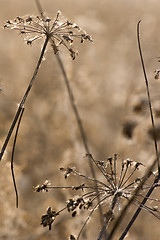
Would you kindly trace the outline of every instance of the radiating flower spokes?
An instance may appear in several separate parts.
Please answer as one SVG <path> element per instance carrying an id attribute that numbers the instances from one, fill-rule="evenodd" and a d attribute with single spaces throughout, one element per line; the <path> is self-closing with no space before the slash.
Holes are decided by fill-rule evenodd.
<path id="1" fill-rule="evenodd" d="M 67 186 L 69 187 L 57 186 L 59 187 L 49 185 L 49 182 L 45 182 L 44 184 L 36 186 L 35 189 L 36 192 L 44 191 L 48 191 L 50 189 L 57 189 L 59 188 L 76 190 L 82 190 L 81 194 L 77 197 L 67 200 L 66 207 L 62 210 L 67 210 L 72 213 L 72 217 L 75 217 L 77 212 L 82 209 L 90 210 L 90 213 L 87 218 L 82 228 L 85 226 L 88 221 L 95 210 L 100 206 L 107 206 L 108 210 L 112 212 L 112 217 L 114 216 L 115 210 L 120 210 L 124 200 L 129 200 L 135 194 L 134 204 L 140 206 L 140 198 L 144 198 L 145 194 L 146 193 L 142 193 L 150 186 L 143 186 L 142 191 L 136 194 L 135 191 L 141 182 L 142 178 L 138 177 L 135 173 L 139 170 L 139 166 L 143 166 L 143 164 L 138 162 L 132 161 L 131 159 L 119 160 L 116 153 L 113 158 L 109 158 L 105 161 L 97 161 L 91 156 L 96 166 L 97 166 L 104 178 L 104 180 L 93 179 L 93 178 L 85 175 L 77 171 L 75 167 L 59 168 L 64 174 L 66 180 L 71 174 L 83 179 L 83 183 L 77 186 Z M 145 205 L 141 207 L 148 211 L 158 218 L 160 218 L 160 212 L 157 206 L 151 207 Z M 152 201 L 160 202 L 158 199 L 147 198 Z M 59 215 L 59 211 L 57 215 Z M 158 187 L 159 185 L 155 186 Z"/>
<path id="2" fill-rule="evenodd" d="M 44 15 L 42 16 L 30 16 L 18 17 L 13 20 L 8 20 L 3 27 L 11 29 L 16 30 L 21 34 L 26 42 L 30 45 L 35 41 L 42 38 L 47 37 L 51 40 L 50 41 L 55 53 L 58 53 L 59 49 L 59 46 L 62 45 L 66 48 L 67 48 L 73 60 L 74 59 L 75 59 L 77 52 L 72 47 L 75 38 L 81 39 L 80 40 L 81 44 L 82 43 L 87 39 L 92 42 L 92 38 L 83 30 L 76 24 L 69 21 L 63 17 L 60 11 L 58 11 L 55 19 L 54 20 Z"/>

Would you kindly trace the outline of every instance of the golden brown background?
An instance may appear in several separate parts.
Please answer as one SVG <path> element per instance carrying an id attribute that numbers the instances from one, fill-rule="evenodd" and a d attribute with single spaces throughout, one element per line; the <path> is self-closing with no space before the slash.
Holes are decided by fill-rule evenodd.
<path id="1" fill-rule="evenodd" d="M 154 70 L 160 67 L 157 58 L 160 54 L 160 4 L 159 0 L 136 0 L 132 1 L 126 0 L 47 0 L 41 2 L 44 10 L 50 17 L 55 18 L 58 9 L 70 20 L 77 23 L 93 37 L 94 43 L 87 42 L 77 46 L 79 54 L 76 60 L 72 61 L 65 50 L 62 54 L 67 73 L 70 79 L 71 83 L 87 136 L 92 153 L 96 159 L 104 159 L 118 152 L 122 158 L 128 157 L 141 162 L 148 166 L 154 158 L 154 145 L 148 133 L 151 127 L 148 107 L 146 103 L 145 87 L 137 45 L 136 32 L 137 21 L 141 20 L 141 38 L 146 67 L 150 82 L 150 86 L 157 127 L 160 120 L 158 115 L 160 94 L 159 92 L 160 82 L 154 79 Z M 70 233 L 77 234 L 82 222 L 80 215 L 73 219 L 68 214 L 64 214 L 58 218 L 51 232 L 40 226 L 40 219 L 50 205 L 57 210 L 62 208 L 72 193 L 58 190 L 47 193 L 35 193 L 32 187 L 49 179 L 53 185 L 68 185 L 58 168 L 75 165 L 82 173 L 89 174 L 88 165 L 83 157 L 85 153 L 70 104 L 61 72 L 52 51 L 48 48 L 33 88 L 25 105 L 25 111 L 20 128 L 15 155 L 14 166 L 19 194 L 19 209 L 15 209 L 15 198 L 10 169 L 10 162 L 13 137 L 9 143 L 6 153 L 0 164 L 0 239 L 40 240 L 53 239 L 67 239 Z M 38 14 L 35 1 L 31 0 L 24 1 L 20 0 L 0 0 L 0 21 L 1 25 L 0 34 L 0 86 L 2 90 L 0 96 L 0 145 L 2 146 L 17 107 L 31 77 L 40 53 L 42 42 L 38 42 L 28 47 L 16 32 L 3 29 L 4 21 L 28 14 Z M 147 212 L 142 212 L 126 239 L 133 240 L 146 239 L 158 240 L 160 235 L 159 222 Z M 95 218 L 87 225 L 88 237 L 82 239 L 95 239 L 100 229 Z M 132 122 L 138 124 L 129 140 L 123 133 L 123 126 Z M 120 234 L 132 213 L 131 209 L 119 229 Z M 143 105 L 143 109 L 136 113 L 135 106 Z M 114 239 L 118 239 L 118 234 Z"/>

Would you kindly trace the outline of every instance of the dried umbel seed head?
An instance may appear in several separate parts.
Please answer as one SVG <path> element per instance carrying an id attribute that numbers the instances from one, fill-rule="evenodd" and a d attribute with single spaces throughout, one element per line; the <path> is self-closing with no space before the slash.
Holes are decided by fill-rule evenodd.
<path id="1" fill-rule="evenodd" d="M 21 34 L 28 45 L 31 45 L 35 40 L 45 38 L 43 37 L 48 37 L 50 41 L 55 54 L 59 53 L 59 46 L 62 45 L 66 48 L 67 48 L 69 52 L 72 59 L 75 59 L 77 52 L 72 47 L 75 39 L 80 39 L 81 44 L 82 42 L 83 44 L 84 40 L 88 40 L 92 42 L 92 38 L 83 30 L 76 24 L 69 21 L 63 17 L 60 11 L 58 11 L 57 14 L 56 18 L 54 20 L 44 15 L 45 16 L 31 16 L 17 17 L 13 20 L 9 20 L 5 22 L 4 28 L 8 28 L 10 29 L 17 30 Z"/>
<path id="2" fill-rule="evenodd" d="M 129 200 L 133 194 L 139 183 L 141 179 L 137 180 L 137 177 L 134 178 L 134 173 L 138 170 L 140 166 L 143 166 L 143 164 L 139 162 L 134 161 L 129 158 L 121 161 L 118 166 L 118 155 L 114 153 L 114 157 L 111 157 L 104 161 L 95 161 L 91 155 L 94 162 L 97 166 L 101 172 L 105 179 L 103 182 L 97 179 L 96 180 L 92 178 L 81 173 L 77 172 L 75 168 L 61 168 L 60 170 L 64 172 L 65 178 L 66 178 L 71 174 L 81 178 L 86 179 L 87 182 L 75 187 L 72 187 L 72 190 L 82 190 L 82 196 L 76 199 L 70 199 L 67 203 L 67 208 L 69 212 L 73 212 L 74 217 L 75 215 L 74 211 L 78 209 L 87 209 L 91 207 L 93 209 L 105 204 L 110 205 L 110 210 L 114 210 L 115 207 L 119 205 L 119 200 L 124 199 Z M 96 197 L 98 193 L 99 198 L 98 203 Z M 87 183 L 90 182 L 90 184 Z M 95 183 L 96 181 L 96 187 Z"/>
<path id="3" fill-rule="evenodd" d="M 153 198 L 149 197 L 148 200 L 151 201 L 152 205 L 146 205 L 141 203 L 141 199 L 144 199 L 144 195 L 146 190 L 151 187 L 147 184 L 140 187 L 140 185 L 143 181 L 143 177 L 137 176 L 140 167 L 144 165 L 140 162 L 134 161 L 130 158 L 124 159 L 119 159 L 119 155 L 117 154 L 102 161 L 100 160 L 95 160 L 91 154 L 88 154 L 84 157 L 90 156 L 93 161 L 95 165 L 99 170 L 103 177 L 104 178 L 98 179 L 94 179 L 77 171 L 75 167 L 61 168 L 59 169 L 64 172 L 65 179 L 71 174 L 86 182 L 76 186 L 48 186 L 47 190 L 48 189 L 70 189 L 79 191 L 77 196 L 68 200 L 65 205 L 62 209 L 56 212 L 52 210 L 50 206 L 47 210 L 47 214 L 43 215 L 41 223 L 44 227 L 49 226 L 49 229 L 51 229 L 51 225 L 54 221 L 56 216 L 60 215 L 62 212 L 67 211 L 72 217 L 76 217 L 79 212 L 89 210 L 89 214 L 86 219 L 78 235 L 77 240 L 89 220 L 96 209 L 101 206 L 106 206 L 105 214 L 104 217 L 110 221 L 116 216 L 117 211 L 120 211 L 121 207 L 125 201 L 132 199 L 132 203 L 138 206 L 141 204 L 141 207 L 149 212 L 157 218 L 160 219 L 160 209 L 158 205 L 160 202 L 160 200 Z M 160 184 L 156 182 L 155 188 L 159 188 Z M 70 235 L 70 239 L 75 239 L 74 235 Z M 38 185 L 38 189 L 43 187 L 44 185 Z M 152 204 L 156 201 L 156 205 Z M 139 192 L 136 190 L 139 189 Z M 131 198 L 134 196 L 134 199 Z"/>

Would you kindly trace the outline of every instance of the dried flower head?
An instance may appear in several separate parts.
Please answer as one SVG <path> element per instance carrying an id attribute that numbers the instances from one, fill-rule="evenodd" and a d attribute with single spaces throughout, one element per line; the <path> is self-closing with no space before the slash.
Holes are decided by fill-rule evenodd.
<path id="1" fill-rule="evenodd" d="M 48 189 L 46 189 L 50 186 L 50 182 L 47 180 L 42 184 L 40 186 L 40 184 L 34 187 L 34 191 L 37 192 L 42 192 L 43 191 L 48 192 Z"/>
<path id="2" fill-rule="evenodd" d="M 50 39 L 51 45 L 55 53 L 56 54 L 57 54 L 59 50 L 59 46 L 62 45 L 66 48 L 67 48 L 73 60 L 74 59 L 75 59 L 77 53 L 72 47 L 75 38 L 81 39 L 80 40 L 81 44 L 82 43 L 87 39 L 92 42 L 92 38 L 83 30 L 76 24 L 69 21 L 63 17 L 60 11 L 58 11 L 56 17 L 53 21 L 51 18 L 45 16 L 31 16 L 17 17 L 13 20 L 9 20 L 5 23 L 4 28 L 7 28 L 17 30 L 21 34 L 28 45 L 31 45 L 35 40 L 45 38 L 43 37 L 47 37 Z"/>
<path id="3" fill-rule="evenodd" d="M 124 200 L 130 200 L 134 194 L 135 198 L 133 202 L 135 205 L 139 206 L 140 202 L 144 197 L 144 193 L 150 186 L 143 186 L 138 194 L 135 192 L 142 180 L 136 173 L 143 164 L 129 159 L 120 160 L 117 154 L 114 154 L 114 157 L 111 157 L 106 160 L 102 161 L 97 161 L 90 155 L 91 158 L 96 166 L 104 177 L 104 180 L 94 179 L 93 178 L 76 171 L 76 168 L 60 168 L 60 170 L 64 172 L 65 179 L 67 179 L 71 174 L 76 176 L 86 182 L 76 186 L 49 186 L 47 185 L 45 190 L 61 188 L 66 189 L 70 189 L 74 191 L 81 191 L 77 197 L 71 198 L 67 201 L 65 207 L 56 213 L 56 216 L 60 214 L 63 210 L 70 212 L 72 217 L 75 217 L 79 211 L 86 210 L 91 210 L 79 234 L 77 239 L 79 239 L 81 232 L 93 213 L 98 207 L 102 206 L 106 206 L 105 210 L 107 218 L 111 220 L 113 219 L 116 212 L 120 210 Z M 154 204 L 150 206 L 145 205 L 140 207 L 148 211 L 153 215 L 158 218 L 160 218 L 160 211 L 158 206 Z M 159 203 L 160 201 L 157 199 L 148 198 L 153 202 Z M 158 183 L 155 187 L 159 187 Z M 45 214 L 45 219 L 48 219 Z M 55 217 L 55 212 L 53 213 L 54 217 Z M 44 185 L 38 185 L 39 187 Z"/>
<path id="4" fill-rule="evenodd" d="M 55 217 L 59 214 L 54 211 L 53 212 L 51 207 L 48 207 L 46 214 L 42 215 L 41 219 L 41 223 L 44 227 L 49 226 L 49 230 L 51 230 L 51 226 L 55 219 Z"/>

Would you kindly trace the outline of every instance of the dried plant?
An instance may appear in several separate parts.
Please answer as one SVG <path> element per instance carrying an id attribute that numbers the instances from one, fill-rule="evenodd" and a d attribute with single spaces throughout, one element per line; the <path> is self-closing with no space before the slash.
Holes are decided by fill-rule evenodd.
<path id="1" fill-rule="evenodd" d="M 158 211 L 158 215 L 154 213 L 154 207 L 152 210 L 150 207 L 146 206 L 146 202 L 150 199 L 152 199 L 150 197 L 153 192 L 159 184 L 160 176 L 160 161 L 158 148 L 156 135 L 154 134 L 153 133 L 153 138 L 156 156 L 156 159 L 155 159 L 150 167 L 148 167 L 148 170 L 144 176 L 143 180 L 139 187 L 142 187 L 147 180 L 150 176 L 152 171 L 156 164 L 157 164 L 157 173 L 154 178 L 153 183 L 149 188 L 148 186 L 148 190 L 146 194 L 143 198 L 142 201 L 139 201 L 139 206 L 135 213 L 128 224 L 126 228 L 123 232 L 119 240 L 123 240 L 132 226 L 139 215 L 139 214 L 143 208 L 146 209 L 159 219 L 159 209 Z M 150 114 L 153 132 L 154 133 L 156 132 L 155 127 L 155 123 L 152 108 L 152 104 L 150 95 L 150 91 L 149 84 L 146 71 L 141 47 L 140 34 L 140 20 L 137 25 L 137 34 L 138 46 L 142 68 L 143 71 L 146 88 L 148 103 Z M 112 239 L 113 235 L 124 215 L 130 204 L 134 201 L 135 195 L 125 207 L 121 213 L 120 213 L 119 217 L 115 223 L 111 232 L 110 235 L 109 239 Z M 158 79 L 158 75 L 154 78 Z M 159 74 L 158 72 L 155 74 Z"/>
<path id="2" fill-rule="evenodd" d="M 47 17 L 41 16 L 32 16 L 18 17 L 13 20 L 7 20 L 4 26 L 4 28 L 13 30 L 17 30 L 22 36 L 23 34 L 24 39 L 30 46 L 33 42 L 38 39 L 45 38 L 45 42 L 42 49 L 39 59 L 32 78 L 26 91 L 20 103 L 14 119 L 0 154 L 0 160 L 2 159 L 4 152 L 6 148 L 11 135 L 19 117 L 21 111 L 30 91 L 37 74 L 45 52 L 48 42 L 50 41 L 55 54 L 59 53 L 59 46 L 62 45 L 66 47 L 71 55 L 72 59 L 75 59 L 76 51 L 72 47 L 74 39 L 76 38 L 80 39 L 81 43 L 87 39 L 92 42 L 92 38 L 81 29 L 78 25 L 74 24 L 67 20 L 64 20 L 62 23 L 59 19 L 61 14 L 59 10 L 56 17 L 54 20 Z"/>
<path id="3" fill-rule="evenodd" d="M 61 45 L 65 47 L 69 52 L 69 53 L 73 60 L 74 60 L 77 54 L 77 51 L 73 49 L 73 44 L 76 38 L 79 39 L 82 44 L 84 40 L 88 40 L 92 42 L 92 39 L 90 35 L 89 35 L 76 24 L 69 21 L 63 17 L 60 11 L 58 11 L 55 19 L 52 19 L 48 17 L 43 14 L 42 16 L 30 16 L 18 17 L 13 20 L 8 20 L 4 26 L 6 28 L 16 30 L 21 34 L 28 45 L 30 45 L 35 41 L 39 39 L 42 39 L 47 37 L 51 42 L 55 54 L 59 53 L 59 48 Z"/>
<path id="4" fill-rule="evenodd" d="M 104 179 L 104 181 L 96 179 L 94 179 L 79 172 L 73 167 L 61 168 L 60 169 L 64 174 L 64 178 L 67 179 L 71 174 L 79 178 L 83 179 L 83 183 L 77 186 L 51 186 L 47 180 L 43 185 L 39 185 L 34 188 L 35 192 L 47 191 L 51 189 L 71 189 L 75 191 L 81 190 L 81 192 L 78 196 L 68 200 L 65 207 L 61 210 L 57 212 L 54 211 L 54 221 L 56 216 L 58 216 L 62 211 L 66 210 L 71 213 L 72 217 L 76 216 L 77 211 L 84 210 L 89 210 L 89 214 L 80 231 L 76 239 L 79 239 L 84 228 L 94 212 L 97 209 L 101 206 L 106 206 L 106 212 L 104 216 L 104 224 L 100 233 L 98 239 L 102 239 L 104 232 L 110 221 L 116 217 L 116 213 L 120 211 L 124 204 L 125 200 L 129 201 L 134 195 L 135 197 L 132 203 L 139 207 L 140 199 L 143 199 L 145 194 L 143 192 L 150 187 L 146 185 L 141 188 L 141 192 L 137 193 L 136 192 L 140 182 L 144 179 L 136 176 L 140 166 L 144 166 L 142 163 L 133 161 L 129 159 L 121 160 L 121 162 L 118 161 L 117 154 L 115 154 L 113 158 L 109 158 L 105 161 L 97 161 L 91 156 L 92 159 L 96 167 L 98 168 Z M 159 208 L 154 206 L 153 208 L 145 205 L 141 205 L 141 208 L 147 210 L 160 220 L 160 212 Z M 156 202 L 160 202 L 158 199 L 153 199 L 147 198 Z M 43 224 L 44 228 L 45 227 L 50 224 L 50 220 L 48 224 Z M 160 185 L 155 185 L 156 188 Z M 97 193 L 99 197 L 97 200 Z M 96 181 L 96 186 L 94 184 Z"/>
<path id="5" fill-rule="evenodd" d="M 101 229 L 96 238 L 100 240 L 104 238 L 108 240 L 111 239 L 128 208 L 132 204 L 138 206 L 137 210 L 126 228 L 119 239 L 123 240 L 142 209 L 146 210 L 158 219 L 160 219 L 160 209 L 158 204 L 160 200 L 151 197 L 152 192 L 160 186 L 159 182 L 160 178 L 160 162 L 156 136 L 153 135 L 156 157 L 155 161 L 148 167 L 145 175 L 141 176 L 137 174 L 140 167 L 145 167 L 142 163 L 128 159 L 119 159 L 117 154 L 103 161 L 96 161 L 91 154 L 89 148 L 87 139 L 75 100 L 73 92 L 62 61 L 59 54 L 62 46 L 66 49 L 73 60 L 77 57 L 77 51 L 74 46 L 77 40 L 82 43 L 86 40 L 92 42 L 92 38 L 82 29 L 76 24 L 71 22 L 64 18 L 59 10 L 54 20 L 45 15 L 38 0 L 36 1 L 40 14 L 39 16 L 31 16 L 17 17 L 13 20 L 9 20 L 5 23 L 4 28 L 18 31 L 28 45 L 32 45 L 35 41 L 44 39 L 43 47 L 32 77 L 26 90 L 21 100 L 10 128 L 2 148 L 0 155 L 0 161 L 2 158 L 14 129 L 17 125 L 12 151 L 11 164 L 11 170 L 16 196 L 16 205 L 18 208 L 18 193 L 13 169 L 15 148 L 18 132 L 24 109 L 24 105 L 35 80 L 38 72 L 48 44 L 49 43 L 55 55 L 62 73 L 69 96 L 70 103 L 74 112 L 81 137 L 86 153 L 85 157 L 89 160 L 89 164 L 92 176 L 85 175 L 77 171 L 75 167 L 59 168 L 64 174 L 66 181 L 70 175 L 77 177 L 82 182 L 78 185 L 74 186 L 53 186 L 47 180 L 42 184 L 37 185 L 34 189 L 35 192 L 46 192 L 57 189 L 70 189 L 74 191 L 78 191 L 78 195 L 73 198 L 68 199 L 64 207 L 60 210 L 56 211 L 56 205 L 53 211 L 50 205 L 41 218 L 41 226 L 48 227 L 51 231 L 53 223 L 62 212 L 67 211 L 72 217 L 76 217 L 77 212 L 86 211 L 88 215 L 76 237 L 71 234 L 70 237 L 71 240 L 80 239 L 82 233 L 94 212 L 98 209 L 100 210 Z M 148 81 L 145 69 L 141 48 L 139 34 L 139 22 L 137 26 L 138 45 L 146 86 L 153 133 L 155 132 L 155 127 Z M 133 131 L 136 126 L 136 122 L 131 122 L 123 126 L 123 132 L 128 138 L 132 138 Z M 157 162 L 158 173 L 153 176 L 152 171 Z M 108 226 L 113 219 L 114 221 L 113 227 L 110 233 L 108 231 Z M 154 177 L 152 184 L 147 185 L 146 183 L 150 176 Z M 155 79 L 158 79 L 160 70 L 155 70 Z M 100 179 L 96 178 L 95 170 L 101 173 Z M 155 202 L 157 205 L 148 205 L 147 201 Z"/>
<path id="6" fill-rule="evenodd" d="M 23 97 L 19 105 L 12 123 L 2 148 L 0 155 L 0 161 L 2 158 L 9 141 L 13 131 L 16 125 L 17 124 L 17 130 L 19 130 L 19 123 L 17 123 L 18 120 L 21 121 L 22 114 L 24 107 L 25 102 L 32 87 L 36 77 L 42 61 L 48 42 L 50 42 L 55 54 L 59 56 L 59 47 L 62 45 L 68 50 L 71 57 L 72 57 L 73 61 L 78 53 L 72 48 L 73 43 L 77 37 L 82 44 L 86 40 L 92 41 L 91 37 L 75 23 L 72 23 L 63 17 L 60 11 L 58 11 L 55 19 L 53 21 L 51 18 L 47 17 L 43 14 L 40 16 L 31 16 L 17 17 L 13 20 L 7 20 L 3 28 L 5 28 L 18 31 L 23 37 L 29 46 L 36 40 L 44 38 L 45 40 L 38 62 L 32 77 L 27 88 Z M 13 159 L 16 141 L 17 136 L 18 132 L 16 131 L 15 137 L 15 141 L 13 146 L 11 164 L 11 168 L 13 180 L 16 196 L 16 205 L 18 208 L 18 194 L 14 175 L 13 166 Z M 63 64 L 60 57 L 57 58 L 61 67 L 63 75 L 65 75 L 65 80 L 68 81 L 64 68 Z M 70 87 L 67 81 L 69 93 L 72 97 L 71 103 L 73 104 L 73 95 Z M 74 108 L 77 114 L 78 120 L 80 123 L 80 119 L 77 108 L 74 105 Z M 82 124 L 80 130 L 84 137 L 85 135 Z M 87 144 L 85 139 L 86 146 Z"/>

